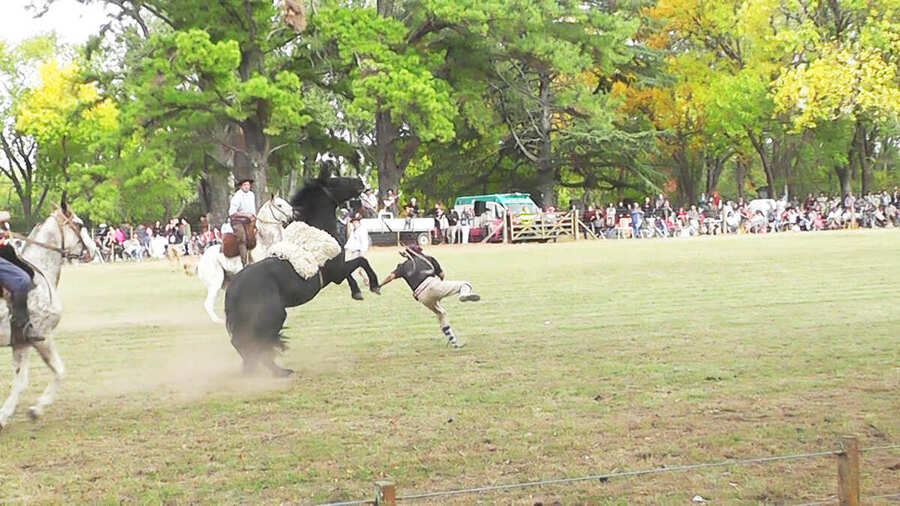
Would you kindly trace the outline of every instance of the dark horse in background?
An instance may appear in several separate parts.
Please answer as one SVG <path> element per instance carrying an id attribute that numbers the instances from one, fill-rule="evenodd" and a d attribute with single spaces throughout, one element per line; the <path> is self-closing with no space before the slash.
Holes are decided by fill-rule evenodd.
<path id="1" fill-rule="evenodd" d="M 342 244 L 341 254 L 327 261 L 317 275 L 307 280 L 299 276 L 288 261 L 278 258 L 270 257 L 249 265 L 235 275 L 226 290 L 225 303 L 226 327 L 231 338 L 231 342 L 242 358 L 245 372 L 252 372 L 260 362 L 278 376 L 288 376 L 294 371 L 279 367 L 274 361 L 277 351 L 286 347 L 281 332 L 287 315 L 286 308 L 301 305 L 314 298 L 323 287 L 330 283 L 340 284 L 346 278 L 354 298 L 361 298 L 358 285 L 349 274 L 361 266 L 368 275 L 373 292 L 378 293 L 378 279 L 367 260 L 361 257 L 346 263 Z M 352 177 L 330 177 L 330 168 L 324 167 L 318 178 L 307 183 L 291 200 L 294 211 L 294 219 L 325 231 L 334 237 L 336 233 L 336 209 L 340 204 L 358 196 L 365 189 L 362 180 Z"/>

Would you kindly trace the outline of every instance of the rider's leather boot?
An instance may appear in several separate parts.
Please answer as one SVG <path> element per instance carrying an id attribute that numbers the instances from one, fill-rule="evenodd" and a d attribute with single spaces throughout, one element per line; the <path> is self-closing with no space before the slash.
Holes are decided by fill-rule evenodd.
<path id="1" fill-rule="evenodd" d="M 43 336 L 38 335 L 30 321 L 30 317 L 27 305 L 27 292 L 25 293 L 16 295 L 12 297 L 12 309 L 10 317 L 11 329 L 11 343 L 25 343 L 45 340 Z"/>

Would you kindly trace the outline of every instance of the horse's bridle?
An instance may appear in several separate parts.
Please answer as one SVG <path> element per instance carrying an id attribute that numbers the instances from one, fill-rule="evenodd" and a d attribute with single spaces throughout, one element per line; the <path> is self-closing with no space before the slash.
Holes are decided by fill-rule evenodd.
<path id="1" fill-rule="evenodd" d="M 22 234 L 14 232 L 9 232 L 9 236 L 30 244 L 44 248 L 58 253 L 66 259 L 78 259 L 82 255 L 76 255 L 68 253 L 65 247 L 65 232 L 64 227 L 68 227 L 72 229 L 78 237 L 83 246 L 90 252 L 91 248 L 84 241 L 80 233 L 80 225 L 75 222 L 71 216 L 67 216 L 61 211 L 58 210 L 53 213 L 54 220 L 57 224 L 60 232 L 61 246 L 57 247 L 43 242 L 34 240 Z"/>
<path id="2" fill-rule="evenodd" d="M 72 214 L 68 214 L 58 208 L 53 214 L 55 220 L 58 226 L 60 233 L 61 245 L 59 249 L 33 240 L 33 244 L 57 251 L 65 258 L 70 259 L 76 259 L 82 256 L 68 253 L 65 246 L 65 232 L 64 228 L 67 227 L 71 229 L 79 239 L 82 246 L 90 253 L 92 248 L 84 241 L 81 235 L 81 228 L 83 225 L 76 223 Z"/>
<path id="3" fill-rule="evenodd" d="M 293 215 L 285 212 L 279 208 L 274 203 L 274 198 L 268 201 L 267 204 L 270 204 L 270 208 L 278 211 L 286 220 L 289 224 L 293 219 Z M 284 225 L 284 223 L 280 221 L 273 222 L 261 219 L 257 215 L 257 221 L 264 224 L 273 224 Z M 274 216 L 274 210 L 273 213 Z"/>

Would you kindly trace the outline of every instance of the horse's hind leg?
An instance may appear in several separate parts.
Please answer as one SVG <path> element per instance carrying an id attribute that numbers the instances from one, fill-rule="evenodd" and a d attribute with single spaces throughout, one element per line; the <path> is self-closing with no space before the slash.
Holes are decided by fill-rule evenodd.
<path id="1" fill-rule="evenodd" d="M 258 360 L 258 353 L 251 349 L 252 344 L 245 339 L 243 340 L 234 337 L 230 340 L 232 345 L 242 358 L 242 372 L 245 374 L 251 374 L 255 372 Z"/>
<path id="2" fill-rule="evenodd" d="M 283 368 L 277 365 L 274 360 L 277 354 L 275 349 L 270 348 L 261 353 L 261 359 L 263 364 L 277 377 L 287 377 L 294 373 L 293 369 Z"/>
<path id="3" fill-rule="evenodd" d="M 53 377 L 37 401 L 37 403 L 29 408 L 28 414 L 31 419 L 34 420 L 43 415 L 44 409 L 48 406 L 55 400 L 57 390 L 65 372 L 65 368 L 57 351 L 55 344 L 51 339 L 34 343 L 33 345 L 43 360 L 53 373 Z"/>
<path id="4" fill-rule="evenodd" d="M 18 403 L 19 397 L 26 387 L 28 383 L 28 360 L 27 353 L 30 345 L 18 345 L 13 348 L 13 368 L 15 375 L 12 382 L 11 393 L 0 409 L 0 430 L 7 426 L 9 418 L 14 412 Z"/>

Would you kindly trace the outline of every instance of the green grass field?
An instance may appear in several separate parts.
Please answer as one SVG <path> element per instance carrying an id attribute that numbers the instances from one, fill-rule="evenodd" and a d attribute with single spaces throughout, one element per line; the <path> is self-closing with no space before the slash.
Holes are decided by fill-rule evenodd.
<path id="1" fill-rule="evenodd" d="M 726 460 L 833 450 L 842 434 L 857 434 L 862 447 L 900 444 L 900 233 L 890 230 L 666 241 L 615 241 L 509 246 L 435 247 L 429 250 L 442 262 L 450 279 L 469 279 L 484 298 L 478 303 L 446 302 L 454 328 L 469 344 L 459 351 L 446 348 L 434 316 L 414 300 L 402 280 L 388 285 L 380 297 L 367 293 L 365 302 L 351 301 L 346 285 L 329 287 L 311 303 L 288 311 L 290 347 L 280 362 L 298 371 L 290 380 L 240 376 L 240 359 L 230 346 L 224 327 L 209 322 L 201 307 L 205 287 L 164 262 L 66 267 L 61 283 L 66 311 L 56 337 L 68 373 L 57 402 L 33 424 L 24 415 L 50 376 L 33 353 L 31 383 L 10 426 L 0 436 L 0 503 L 311 503 L 372 498 L 374 480 L 395 480 L 399 495 Z M 432 504 L 598 504 L 686 504 L 697 494 L 717 504 L 798 503 L 827 499 L 837 491 L 835 458 L 827 457 L 430 499 Z M 900 451 L 863 454 L 863 497 L 900 492 Z M 400 259 L 395 249 L 378 249 L 369 256 L 382 278 Z M 3 386 L 12 377 L 9 365 L 0 365 Z"/>

